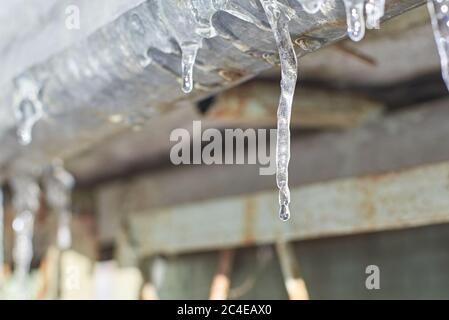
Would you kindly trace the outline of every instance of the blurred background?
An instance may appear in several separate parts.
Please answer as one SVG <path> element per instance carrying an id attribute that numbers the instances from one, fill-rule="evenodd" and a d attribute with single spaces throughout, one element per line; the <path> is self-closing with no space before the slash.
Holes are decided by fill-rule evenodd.
<path id="1" fill-rule="evenodd" d="M 292 201 L 290 222 L 278 220 L 278 199 L 275 177 L 259 175 L 259 165 L 173 165 L 170 160 L 170 133 L 179 127 L 192 131 L 192 122 L 200 119 L 204 128 L 275 128 L 279 93 L 280 69 L 274 39 L 259 3 L 247 0 L 230 0 L 238 9 L 253 13 L 253 24 L 227 12 L 216 12 L 212 21 L 219 35 L 203 41 L 194 70 L 195 89 L 186 96 L 180 86 L 181 60 L 179 47 L 169 29 L 182 27 L 159 16 L 159 1 L 129 0 L 15 0 L 0 5 L 0 146 L 0 170 L 4 194 L 3 268 L 0 278 L 0 299 L 410 299 L 449 298 L 449 96 L 441 76 L 440 63 L 425 2 L 420 0 L 386 0 L 386 14 L 379 30 L 368 30 L 364 39 L 356 43 L 345 38 L 346 20 L 342 1 L 328 0 L 317 15 L 306 14 L 295 0 L 280 1 L 298 12 L 289 27 L 299 59 L 299 76 L 293 105 L 290 174 Z M 12 225 L 17 213 L 16 189 L 10 180 L 25 175 L 34 179 L 39 188 L 39 206 L 34 213 L 33 258 L 25 281 L 17 276 L 13 251 L 15 235 Z M 58 215 L 47 199 L 42 174 L 54 159 L 60 159 L 76 181 L 69 209 L 71 213 L 71 247 L 62 249 L 57 245 Z M 33 126 L 31 143 L 24 147 L 17 142 L 14 99 L 31 99 L 42 102 L 42 117 Z M 20 88 L 20 79 L 27 79 L 33 89 Z"/>

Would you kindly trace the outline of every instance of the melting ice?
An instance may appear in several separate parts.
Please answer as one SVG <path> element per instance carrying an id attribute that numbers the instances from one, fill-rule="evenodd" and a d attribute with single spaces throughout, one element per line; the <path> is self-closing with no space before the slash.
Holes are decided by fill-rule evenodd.
<path id="1" fill-rule="evenodd" d="M 194 86 L 193 81 L 193 72 L 197 54 L 202 47 L 204 39 L 215 37 L 218 34 L 212 24 L 212 17 L 218 10 L 225 11 L 243 20 L 253 24 L 262 29 L 266 30 L 266 27 L 250 12 L 240 5 L 227 0 L 188 0 L 184 1 L 172 0 L 164 0 L 160 2 L 161 14 L 167 22 L 168 27 L 171 33 L 178 43 L 180 47 L 182 56 L 182 88 L 183 92 L 187 93 L 191 92 Z M 173 29 L 171 21 L 177 21 L 177 27 Z"/>
<path id="2" fill-rule="evenodd" d="M 39 198 L 40 190 L 36 179 L 30 175 L 18 175 L 10 180 L 13 193 L 13 204 L 15 212 L 15 216 L 13 222 L 13 228 L 15 240 L 13 250 L 13 257 L 15 268 L 15 273 L 19 283 L 23 286 L 25 286 L 26 277 L 30 269 L 30 266 L 33 255 L 33 247 L 32 242 L 33 236 L 34 218 L 39 206 Z"/>
<path id="3" fill-rule="evenodd" d="M 365 31 L 364 4 L 364 0 L 343 0 L 345 5 L 347 24 L 347 28 L 348 36 L 354 41 L 359 41 L 364 38 Z"/>
<path id="4" fill-rule="evenodd" d="M 193 42 L 191 43 L 185 43 L 181 46 L 182 54 L 182 89 L 184 93 L 188 93 L 192 91 L 193 87 L 193 69 L 198 51 L 199 47 L 200 47 L 198 43 Z"/>
<path id="5" fill-rule="evenodd" d="M 278 128 L 276 156 L 277 170 L 276 177 L 279 190 L 279 196 L 280 210 L 279 215 L 281 219 L 285 221 L 289 219 L 290 215 L 289 207 L 290 199 L 290 192 L 288 184 L 288 166 L 290 158 L 290 125 L 291 109 L 297 78 L 297 59 L 290 36 L 288 26 L 291 16 L 283 10 L 280 9 L 276 0 L 260 0 L 272 29 L 278 48 L 281 65 L 281 93 L 278 110 Z"/>
<path id="6" fill-rule="evenodd" d="M 366 17 L 366 27 L 369 29 L 378 29 L 380 26 L 380 20 L 383 16 L 384 14 L 385 0 L 367 0 L 365 5 Z"/>
<path id="7" fill-rule="evenodd" d="M 211 20 L 213 15 L 225 0 L 217 0 L 213 1 L 207 0 L 188 0 L 184 1 L 172 0 L 164 0 L 160 2 L 161 12 L 166 21 L 170 29 L 171 33 L 179 44 L 181 49 L 182 57 L 182 90 L 186 93 L 192 92 L 193 86 L 193 70 L 198 50 L 202 47 L 203 39 L 212 37 L 216 35 L 216 31 L 212 26 Z M 174 24 L 170 21 L 176 21 L 176 28 L 172 27 Z"/>
<path id="8" fill-rule="evenodd" d="M 59 248 L 62 250 L 70 249 L 72 240 L 70 228 L 71 214 L 71 193 L 75 183 L 73 176 L 65 170 L 60 161 L 55 161 L 45 177 L 46 197 L 48 203 L 53 210 L 57 213 L 58 217 L 57 243 Z"/>
<path id="9" fill-rule="evenodd" d="M 429 13 L 431 17 L 431 21 L 435 39 L 440 59 L 442 72 L 442 76 L 449 90 L 449 0 L 428 0 L 427 4 Z"/>
<path id="10" fill-rule="evenodd" d="M 15 80 L 15 86 L 16 88 L 14 96 L 14 108 L 17 124 L 17 134 L 19 142 L 23 145 L 28 145 L 32 139 L 32 130 L 37 121 L 42 117 L 43 111 L 42 103 L 39 98 L 39 88 L 34 81 L 26 77 L 21 77 Z"/>
<path id="11" fill-rule="evenodd" d="M 365 26 L 369 29 L 379 29 L 380 19 L 384 16 L 385 0 L 343 0 L 345 7 L 347 23 L 347 32 L 349 37 L 354 41 L 359 41 L 364 38 L 365 30 Z M 366 23 L 365 20 L 365 13 L 366 15 Z"/>

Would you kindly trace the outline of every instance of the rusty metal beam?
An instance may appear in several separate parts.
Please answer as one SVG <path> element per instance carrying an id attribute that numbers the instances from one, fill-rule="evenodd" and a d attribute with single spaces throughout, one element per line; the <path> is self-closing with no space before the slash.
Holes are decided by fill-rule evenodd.
<path id="1" fill-rule="evenodd" d="M 293 101 L 293 111 L 291 121 L 292 127 L 330 129 L 341 129 L 359 126 L 366 122 L 378 118 L 383 110 L 383 105 L 363 96 L 342 91 L 335 91 L 301 88 L 296 94 Z M 215 102 L 208 111 L 206 119 L 217 120 L 231 124 L 241 124 L 257 126 L 274 126 L 277 122 L 277 104 L 280 85 L 276 82 L 269 82 L 253 81 L 220 94 Z"/>
<path id="2" fill-rule="evenodd" d="M 292 157 L 289 180 L 292 186 L 298 187 L 308 184 L 364 175 L 381 174 L 389 171 L 439 162 L 449 161 L 449 127 L 446 122 L 449 117 L 448 98 L 424 104 L 406 111 L 394 113 L 365 126 L 345 131 L 325 132 L 319 134 L 293 135 L 292 146 Z M 123 180 L 117 179 L 109 183 L 100 185 L 95 193 L 98 206 L 101 241 L 111 241 L 119 222 L 128 213 L 151 211 L 161 207 L 178 206 L 182 204 L 207 200 L 212 198 L 229 197 L 275 189 L 274 176 L 260 176 L 258 165 L 233 165 L 187 166 L 177 167 L 163 167 Z M 137 144 L 122 144 L 120 150 L 126 154 L 144 149 L 144 140 Z M 169 140 L 159 139 L 161 156 L 168 160 Z M 157 142 L 154 135 L 150 135 L 149 141 Z M 191 128 L 191 119 L 183 113 L 190 123 L 186 128 Z M 108 160 L 99 158 L 98 165 Z"/>
<path id="3" fill-rule="evenodd" d="M 41 85 L 45 116 L 35 128 L 33 144 L 25 149 L 17 144 L 11 104 L 13 89 L 10 84 L 2 88 L 0 98 L 2 124 L 0 128 L 2 149 L 0 164 L 4 169 L 18 170 L 24 167 L 44 165 L 53 157 L 70 158 L 130 128 L 136 120 L 142 121 L 158 112 L 166 112 L 183 101 L 196 101 L 246 80 L 271 67 L 277 58 L 272 34 L 225 12 L 219 12 L 214 17 L 213 22 L 220 35 L 207 41 L 199 54 L 196 72 L 197 89 L 186 97 L 179 88 L 180 56 L 178 45 L 171 42 L 172 34 L 168 31 L 175 22 L 161 20 L 158 14 L 158 1 L 150 0 L 130 10 L 79 43 L 23 71 L 25 75 Z M 345 37 L 345 16 L 342 1 L 327 1 L 326 9 L 316 15 L 307 15 L 301 9 L 297 1 L 284 0 L 285 3 L 297 9 L 298 17 L 291 24 L 291 31 L 298 48 L 298 55 L 301 56 L 320 47 Z M 421 0 L 395 0 L 387 2 L 385 19 L 390 18 L 425 2 Z M 266 22 L 261 8 L 252 6 L 247 0 L 231 0 L 249 10 L 262 24 Z M 147 65 L 143 58 L 148 52 L 153 62 Z M 125 121 L 118 123 L 110 120 L 119 117 Z"/>
<path id="4" fill-rule="evenodd" d="M 341 180 L 296 188 L 292 190 L 292 218 L 290 223 L 283 223 L 278 220 L 276 213 L 276 192 L 268 192 L 223 199 L 207 201 L 128 215 L 127 224 L 136 249 L 142 257 L 160 253 L 169 254 L 193 251 L 213 250 L 240 246 L 273 243 L 281 240 L 288 241 L 405 228 L 449 222 L 449 195 L 448 190 L 449 162 L 393 173 Z"/>

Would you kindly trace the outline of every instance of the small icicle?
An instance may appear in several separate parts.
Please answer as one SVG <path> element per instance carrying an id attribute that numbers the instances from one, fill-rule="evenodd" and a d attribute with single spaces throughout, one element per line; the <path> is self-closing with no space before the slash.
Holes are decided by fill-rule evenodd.
<path id="1" fill-rule="evenodd" d="M 432 26 L 437 47 L 440 58 L 442 76 L 448 89 L 449 89 L 449 0 L 428 0 L 427 4 L 429 13 L 431 18 Z"/>
<path id="2" fill-rule="evenodd" d="M 39 121 L 43 114 L 43 108 L 39 96 L 39 92 L 40 90 L 34 81 L 26 77 L 20 77 L 14 81 L 16 89 L 14 97 L 14 108 L 17 124 L 17 134 L 19 143 L 23 145 L 27 145 L 31 143 L 32 139 L 32 130 L 37 121 Z"/>
<path id="3" fill-rule="evenodd" d="M 164 21 L 172 37 L 176 40 L 180 47 L 182 52 L 182 59 L 181 63 L 182 90 L 185 93 L 190 93 L 193 89 L 193 69 L 196 59 L 198 51 L 202 46 L 204 39 L 216 36 L 216 31 L 212 24 L 212 16 L 227 2 L 224 0 L 164 0 L 158 0 L 159 13 L 162 21 Z M 176 21 L 176 27 L 171 21 Z"/>
<path id="4" fill-rule="evenodd" d="M 385 8 L 385 0 L 367 0 L 365 5 L 366 17 L 366 27 L 369 29 L 379 29 L 380 25 L 380 19 L 383 17 Z"/>
<path id="5" fill-rule="evenodd" d="M 320 11 L 321 7 L 324 2 L 324 0 L 298 0 L 304 10 L 305 11 L 310 14 L 314 14 Z"/>
<path id="6" fill-rule="evenodd" d="M 13 252 L 13 257 L 15 268 L 15 274 L 19 283 L 23 290 L 25 290 L 27 276 L 30 269 L 31 262 L 33 255 L 33 246 L 32 242 L 33 236 L 34 218 L 39 206 L 39 200 L 40 190 L 36 179 L 30 175 L 23 174 L 12 178 L 11 185 L 13 192 L 13 204 L 15 212 L 15 217 L 13 221 L 13 229 L 15 237 Z"/>
<path id="7" fill-rule="evenodd" d="M 68 250 L 71 246 L 72 240 L 70 228 L 71 216 L 71 193 L 75 182 L 73 176 L 63 168 L 62 161 L 55 161 L 52 165 L 48 173 L 45 178 L 46 198 L 48 203 L 58 216 L 57 245 L 60 250 Z"/>
<path id="8" fill-rule="evenodd" d="M 196 59 L 197 55 L 200 45 L 194 42 L 189 42 L 181 44 L 182 56 L 182 89 L 184 93 L 190 93 L 193 88 L 193 69 Z"/>
<path id="9" fill-rule="evenodd" d="M 32 139 L 32 129 L 36 121 L 35 118 L 36 111 L 34 105 L 29 101 L 24 101 L 20 104 L 18 112 L 20 116 L 17 129 L 17 133 L 19 141 L 19 143 L 23 145 L 27 145 L 31 143 Z"/>
<path id="10" fill-rule="evenodd" d="M 354 41 L 359 41 L 364 38 L 365 30 L 364 5 L 364 0 L 343 0 L 345 5 L 347 22 L 347 28 L 348 36 Z"/>
<path id="11" fill-rule="evenodd" d="M 4 276 L 4 225 L 4 202 L 3 191 L 0 186 L 0 285 L 2 284 Z"/>
<path id="12" fill-rule="evenodd" d="M 276 0 L 260 0 L 273 32 L 278 48 L 281 65 L 281 93 L 278 110 L 277 154 L 276 153 L 277 170 L 276 177 L 279 190 L 279 197 L 280 209 L 279 216 L 284 222 L 290 218 L 289 204 L 290 202 L 290 193 L 288 183 L 288 166 L 290 158 L 290 125 L 291 109 L 297 78 L 297 59 L 291 39 L 288 27 L 288 22 L 290 21 L 290 17 L 280 10 Z"/>

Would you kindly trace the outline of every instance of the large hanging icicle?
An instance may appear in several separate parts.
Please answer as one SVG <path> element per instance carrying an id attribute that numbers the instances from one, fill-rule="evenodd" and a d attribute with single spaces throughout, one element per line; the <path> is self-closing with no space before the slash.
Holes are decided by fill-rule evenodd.
<path id="1" fill-rule="evenodd" d="M 365 31 L 364 4 L 364 0 L 343 0 L 345 7 L 346 11 L 347 27 L 347 32 L 349 37 L 354 41 L 359 41 L 364 38 Z"/>
<path id="2" fill-rule="evenodd" d="M 385 9 L 385 0 L 367 0 L 365 5 L 366 17 L 366 27 L 369 29 L 379 29 L 380 25 L 380 19 L 383 17 Z"/>
<path id="3" fill-rule="evenodd" d="M 279 196 L 280 210 L 279 215 L 281 219 L 285 221 L 289 219 L 290 215 L 289 205 L 290 201 L 290 192 L 288 184 L 288 166 L 290 158 L 290 125 L 291 109 L 297 78 L 297 58 L 294 50 L 289 31 L 288 26 L 291 16 L 287 13 L 280 9 L 276 0 L 260 0 L 272 29 L 278 48 L 281 65 L 281 93 L 278 110 L 278 126 L 276 156 L 277 170 L 276 177 L 279 190 Z"/>
<path id="4" fill-rule="evenodd" d="M 437 46 L 438 52 L 440 57 L 442 76 L 445 82 L 448 89 L 449 89 L 449 0 L 428 0 L 427 4 L 428 6 L 428 10 L 430 15 L 435 39 Z"/>
<path id="5" fill-rule="evenodd" d="M 17 134 L 19 143 L 23 145 L 28 145 L 32 140 L 32 130 L 36 122 L 40 120 L 43 114 L 43 107 L 39 95 L 40 89 L 32 79 L 23 76 L 15 79 L 15 91 L 13 105 L 17 123 Z"/>
<path id="6" fill-rule="evenodd" d="M 33 255 L 33 247 L 32 242 L 33 236 L 34 218 L 39 206 L 40 200 L 39 202 L 40 189 L 36 180 L 32 175 L 22 174 L 12 178 L 10 181 L 13 193 L 13 204 L 15 212 L 15 216 L 13 222 L 14 240 L 13 257 L 15 268 L 15 274 L 19 283 L 23 286 L 25 286 L 27 275 L 30 269 L 30 266 Z"/>
<path id="7" fill-rule="evenodd" d="M 55 211 L 58 216 L 57 243 L 59 249 L 66 250 L 71 247 L 72 239 L 70 228 L 71 216 L 71 193 L 75 182 L 73 176 L 68 172 L 64 168 L 61 161 L 55 161 L 49 170 L 45 178 L 46 199 L 51 208 Z"/>

